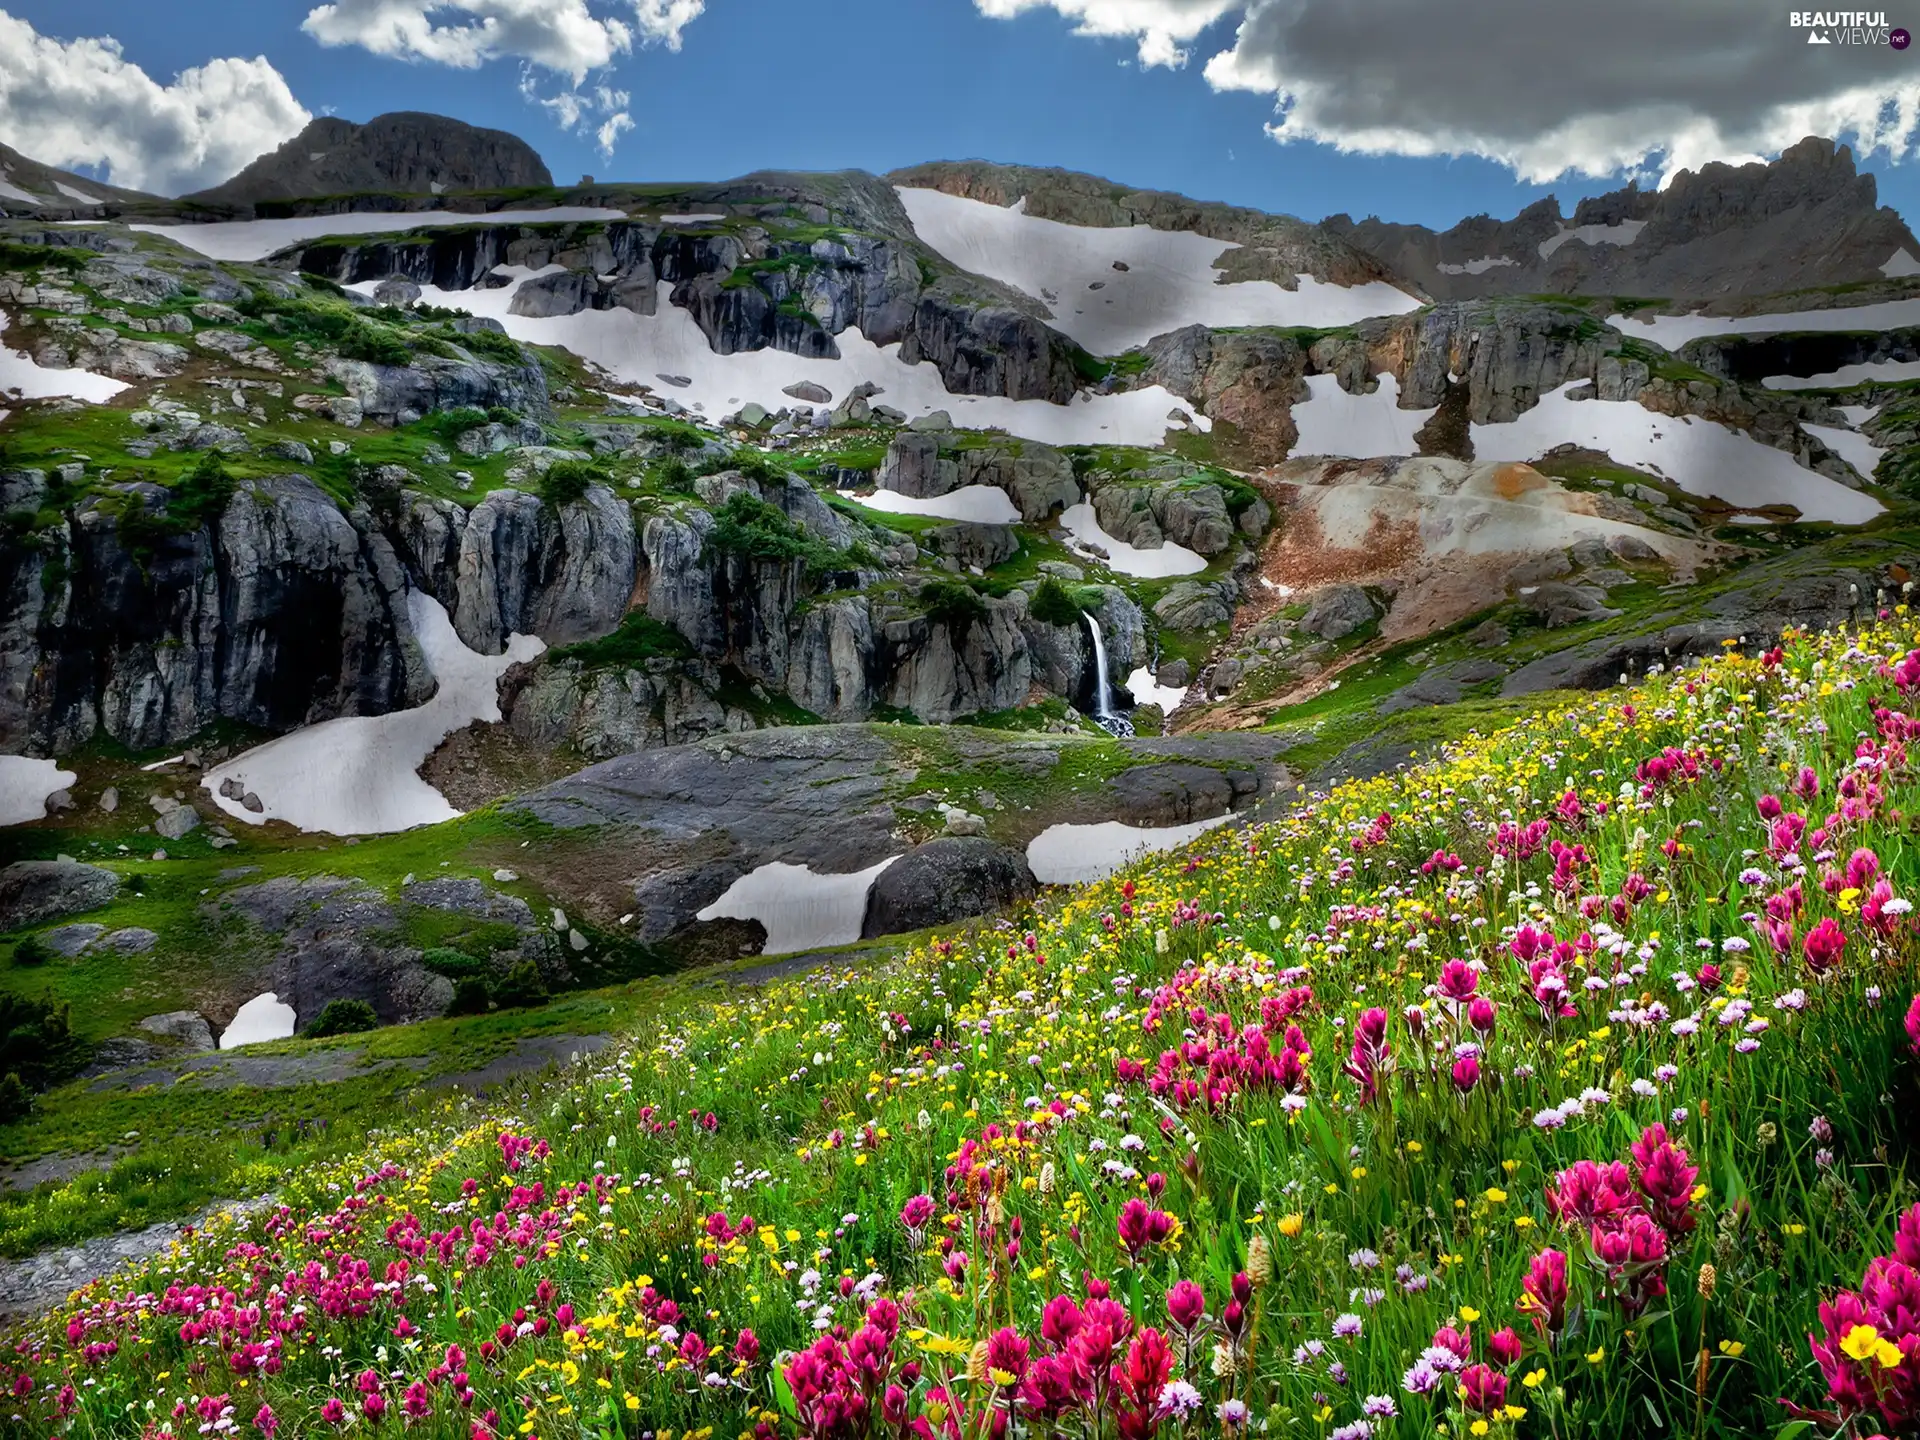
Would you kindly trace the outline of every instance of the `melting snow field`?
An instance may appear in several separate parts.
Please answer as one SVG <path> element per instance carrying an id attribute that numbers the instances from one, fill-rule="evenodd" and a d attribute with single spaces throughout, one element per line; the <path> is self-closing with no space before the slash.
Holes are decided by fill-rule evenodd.
<path id="1" fill-rule="evenodd" d="M 1182 703 L 1188 692 L 1188 687 L 1161 686 L 1149 667 L 1141 666 L 1132 671 L 1122 684 L 1137 705 L 1158 705 L 1165 715 L 1170 715 Z"/>
<path id="2" fill-rule="evenodd" d="M 899 857 L 891 857 L 868 869 L 847 874 L 819 874 L 806 866 L 775 862 L 764 864 L 735 881 L 717 900 L 696 914 L 703 921 L 725 918 L 759 921 L 768 934 L 761 953 L 768 955 L 786 954 L 853 943 L 860 939 L 869 892 L 875 879 Z"/>
<path id="3" fill-rule="evenodd" d="M 497 319 L 514 338 L 533 344 L 560 346 L 599 365 L 625 381 L 652 386 L 656 392 L 716 420 L 752 400 L 772 411 L 793 405 L 785 388 L 809 380 L 842 395 L 864 381 L 881 386 L 878 399 L 913 418 L 942 410 L 964 429 L 1001 429 L 1024 438 L 1058 445 L 1092 443 L 1157 446 L 1165 439 L 1169 407 L 1187 403 L 1161 386 L 1104 396 L 1081 392 L 1070 404 L 951 394 L 931 361 L 909 366 L 899 358 L 899 345 L 875 346 L 853 327 L 836 335 L 840 359 L 809 359 L 771 348 L 718 356 L 688 311 L 671 303 L 671 283 L 660 282 L 656 315 L 645 318 L 621 309 L 582 312 L 572 316 L 532 318 L 510 314 L 512 295 L 528 278 L 557 271 L 499 267 L 516 282 L 500 289 L 451 291 L 423 285 L 422 301 Z M 666 385 L 665 374 L 690 380 L 687 386 Z M 1211 429 L 1211 421 L 1195 415 L 1196 428 Z M 349 287 L 370 295 L 373 282 Z"/>
<path id="4" fill-rule="evenodd" d="M 54 369 L 43 367 L 26 354 L 12 350 L 0 339 L 0 397 L 15 393 L 26 399 L 68 396 L 93 403 L 105 403 L 129 387 L 126 383 L 110 377 L 79 369 Z M 0 312 L 0 332 L 4 331 L 9 317 Z"/>
<path id="5" fill-rule="evenodd" d="M 1866 480 L 1872 480 L 1875 468 L 1884 451 L 1863 434 L 1854 429 L 1803 422 L 1801 428 L 1821 441 L 1844 459 Z"/>
<path id="6" fill-rule="evenodd" d="M 1222 284 L 1214 263 L 1237 244 L 1180 231 L 1164 231 L 1145 226 L 1091 228 L 1026 216 L 1023 200 L 1010 209 L 921 187 L 897 189 L 919 238 L 960 268 L 1001 281 L 1047 304 L 1057 328 L 1096 354 L 1116 355 L 1159 335 L 1194 323 L 1215 326 L 1290 325 L 1329 327 L 1419 309 L 1419 300 L 1382 281 L 1349 288 L 1299 276 L 1297 291 L 1266 280 Z"/>
<path id="7" fill-rule="evenodd" d="M 407 597 L 412 625 L 439 689 L 424 706 L 377 717 L 344 717 L 310 726 L 247 751 L 207 774 L 201 783 L 225 813 L 254 826 L 276 818 L 304 830 L 346 835 L 390 833 L 454 818 L 461 814 L 416 772 L 448 734 L 475 721 L 499 721 L 498 681 L 509 665 L 537 657 L 546 648 L 538 638 L 514 635 L 501 656 L 480 655 L 462 644 L 441 604 L 417 590 Z M 257 814 L 219 792 L 222 783 L 230 779 L 257 795 L 265 809 Z"/>
<path id="8" fill-rule="evenodd" d="M 149 224 L 130 225 L 132 230 L 164 236 L 213 260 L 255 262 L 290 244 L 332 235 L 393 233 L 422 228 L 440 228 L 482 224 L 512 225 L 626 219 L 625 211 L 593 207 L 556 207 L 481 213 L 438 211 L 390 213 L 361 212 L 278 219 L 164 226 Z"/>
<path id="9" fill-rule="evenodd" d="M 1063 510 L 1059 524 L 1071 535 L 1070 548 L 1091 558 L 1099 558 L 1095 551 L 1105 551 L 1105 563 L 1115 572 L 1145 578 L 1165 578 L 1198 573 L 1206 568 L 1206 560 L 1190 549 L 1169 542 L 1156 549 L 1137 548 L 1108 534 L 1099 524 L 1092 504 L 1084 500 Z"/>
<path id="10" fill-rule="evenodd" d="M 1688 342 L 1704 336 L 1817 331 L 1875 331 L 1920 325 L 1920 297 L 1869 305 L 1738 317 L 1707 316 L 1696 314 L 1677 316 L 1609 315 L 1606 322 L 1632 337 L 1646 340 L 1674 351 Z"/>
<path id="11" fill-rule="evenodd" d="M 1479 275 L 1495 268 L 1518 266 L 1518 261 L 1505 256 L 1487 256 L 1460 263 L 1441 262 L 1435 267 L 1440 273 L 1452 275 Z"/>
<path id="12" fill-rule="evenodd" d="M 233 1020 L 218 1038 L 218 1049 L 223 1050 L 292 1037 L 295 1032 L 296 1013 L 293 1007 L 279 1001 L 276 992 L 266 992 L 248 1001 L 237 1011 Z"/>
<path id="13" fill-rule="evenodd" d="M 1538 404 L 1509 423 L 1470 426 L 1477 461 L 1530 461 L 1560 444 L 1569 442 L 1604 452 L 1619 463 L 1653 471 L 1693 494 L 1716 496 L 1737 507 L 1752 509 L 1785 503 L 1797 507 L 1803 519 L 1851 524 L 1864 522 L 1883 511 L 1879 501 L 1801 466 L 1792 456 L 1705 419 L 1659 415 L 1633 402 L 1570 399 L 1577 381 L 1543 395 Z"/>
<path id="14" fill-rule="evenodd" d="M 11 171 L 0 172 L 0 197 L 36 206 L 46 203 L 46 197 L 35 195 L 12 184 L 5 178 Z"/>
<path id="15" fill-rule="evenodd" d="M 0 827 L 31 822 L 46 817 L 46 799 L 76 782 L 77 773 L 63 769 L 53 760 L 11 755 L 0 755 Z"/>
<path id="16" fill-rule="evenodd" d="M 1592 246 L 1604 244 L 1625 245 L 1632 244 L 1647 222 L 1631 220 L 1611 225 L 1592 224 L 1575 227 L 1562 226 L 1554 236 L 1539 244 L 1538 251 L 1542 258 L 1549 258 L 1557 250 L 1569 242 L 1579 242 Z"/>
<path id="17" fill-rule="evenodd" d="M 856 502 L 870 509 L 891 513 L 941 518 L 956 521 L 992 524 L 1013 524 L 1021 522 L 1021 513 L 1005 491 L 993 486 L 968 485 L 938 497 L 920 498 L 909 497 L 884 488 L 878 488 L 870 495 L 854 495 Z"/>
<path id="18" fill-rule="evenodd" d="M 1920 274 L 1920 258 L 1915 257 L 1910 250 L 1900 247 L 1879 268 L 1884 275 L 1896 278 Z"/>
<path id="19" fill-rule="evenodd" d="M 1848 365 L 1833 371 L 1805 377 L 1782 375 L 1766 377 L 1762 382 L 1764 387 L 1775 390 L 1840 389 L 1870 381 L 1901 381 L 1920 378 L 1920 361 L 1893 361 L 1889 360 Z"/>
<path id="20" fill-rule="evenodd" d="M 1179 826 L 1157 828 L 1132 826 L 1116 821 L 1088 824 L 1059 823 L 1045 829 L 1028 844 L 1027 859 L 1034 876 L 1041 884 L 1082 884 L 1104 879 L 1141 857 L 1178 848 L 1234 818 L 1231 814 Z"/>
<path id="21" fill-rule="evenodd" d="M 1292 412 L 1299 434 L 1292 456 L 1323 455 L 1358 459 L 1415 454 L 1418 449 L 1414 435 L 1431 418 L 1437 407 L 1421 410 L 1399 408 L 1397 380 L 1390 373 L 1377 376 L 1377 390 L 1370 394 L 1351 394 L 1342 389 L 1336 376 L 1328 374 L 1305 377 L 1312 398 L 1294 407 Z"/>

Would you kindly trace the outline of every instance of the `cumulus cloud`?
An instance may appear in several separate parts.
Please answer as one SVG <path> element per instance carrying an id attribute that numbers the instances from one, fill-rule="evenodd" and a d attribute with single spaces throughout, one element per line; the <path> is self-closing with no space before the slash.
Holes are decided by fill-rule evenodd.
<path id="1" fill-rule="evenodd" d="M 566 131 L 592 130 L 603 154 L 610 155 L 619 135 L 633 128 L 625 93 L 600 85 L 585 90 L 587 77 L 640 47 L 659 45 L 678 52 L 684 29 L 704 12 L 705 0 L 629 0 L 600 14 L 589 8 L 588 0 L 334 0 L 311 9 L 302 25 L 304 31 L 325 46 L 358 46 L 381 56 L 472 69 L 502 58 L 522 61 L 521 93 L 549 111 Z M 535 68 L 567 77 L 572 87 L 546 96 L 532 76 Z"/>
<path id="2" fill-rule="evenodd" d="M 102 166 L 114 185 L 172 194 L 218 182 L 296 133 L 312 118 L 267 59 L 220 58 L 181 72 L 164 86 L 125 58 L 117 42 L 107 37 L 64 41 L 39 34 L 32 25 L 0 9 L 0 140 L 39 162 L 62 168 Z"/>
<path id="3" fill-rule="evenodd" d="M 1136 39 L 1142 66 L 1183 67 L 1190 57 L 1189 44 L 1206 28 L 1227 15 L 1242 10 L 1243 0 L 974 0 L 981 12 L 993 18 L 1010 19 L 1032 10 L 1053 9 L 1077 22 L 1076 33 L 1096 37 Z"/>
<path id="4" fill-rule="evenodd" d="M 1206 60 L 1205 75 L 1214 88 L 1271 94 L 1279 113 L 1267 132 L 1280 142 L 1309 141 L 1360 154 L 1484 156 L 1537 184 L 1565 175 L 1608 176 L 1651 166 L 1664 175 L 1717 159 L 1740 161 L 1769 155 L 1809 133 L 1841 136 L 1899 159 L 1910 153 L 1920 130 L 1920 69 L 1910 54 L 1879 45 L 1807 44 L 1808 31 L 1789 27 L 1787 11 L 1756 10 L 1750 0 L 1612 0 L 1598 23 L 1592 10 L 1525 0 L 1486 0 L 1446 8 L 1416 0 L 974 0 L 989 17 L 1048 7 L 1075 21 L 1081 33 L 1137 39 L 1142 59 L 1174 64 L 1209 23 L 1237 16 L 1232 42 Z"/>
<path id="5" fill-rule="evenodd" d="M 586 0 L 334 0 L 310 10 L 301 27 L 324 46 L 358 46 L 378 55 L 472 69 L 495 59 L 516 58 L 569 77 L 577 87 L 592 72 L 631 52 L 635 45 L 663 44 L 677 51 L 683 28 L 703 12 L 705 0 L 632 0 L 624 7 L 629 19 L 618 13 L 594 14 Z"/>

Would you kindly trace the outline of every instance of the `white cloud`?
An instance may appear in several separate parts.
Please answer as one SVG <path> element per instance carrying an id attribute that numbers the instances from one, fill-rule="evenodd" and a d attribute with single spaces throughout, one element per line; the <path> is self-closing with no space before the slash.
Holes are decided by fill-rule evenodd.
<path id="1" fill-rule="evenodd" d="M 111 37 L 65 41 L 41 35 L 29 24 L 0 9 L 0 139 L 34 160 L 61 168 L 102 165 L 115 185 L 172 194 L 219 182 L 296 133 L 312 118 L 267 59 L 219 58 L 181 72 L 164 86 L 127 59 Z"/>
<path id="2" fill-rule="evenodd" d="M 1076 33 L 1087 36 L 1136 39 L 1141 66 L 1179 68 L 1190 58 L 1187 47 L 1207 26 L 1242 8 L 1242 0 L 974 0 L 981 12 L 993 18 L 1010 19 L 1032 10 L 1052 8 L 1077 22 Z"/>
<path id="3" fill-rule="evenodd" d="M 473 69 L 495 59 L 516 58 L 570 77 L 575 86 L 639 44 L 680 48 L 682 29 L 704 11 L 704 0 L 629 0 L 630 22 L 615 14 L 596 15 L 585 0 L 334 0 L 310 10 L 301 28 L 325 46 L 359 46 L 380 56 Z"/>
<path id="4" fill-rule="evenodd" d="M 1526 180 L 1540 183 L 1569 173 L 1598 177 L 1654 166 L 1664 175 L 1713 160 L 1761 159 L 1810 133 L 1853 139 L 1859 149 L 1906 157 L 1920 134 L 1920 83 L 1911 56 L 1882 45 L 1806 45 L 1806 31 L 1790 28 L 1785 11 L 1758 9 L 1748 0 L 1612 0 L 1601 24 L 1588 9 L 1529 0 L 1478 0 L 1472 5 L 1436 6 L 1429 0 L 974 0 L 982 14 L 1003 18 L 1047 7 L 1076 22 L 1078 33 L 1136 39 L 1143 63 L 1179 64 L 1206 24 L 1237 15 L 1234 42 L 1206 61 L 1205 76 L 1215 88 L 1272 94 L 1280 114 L 1267 130 L 1279 142 L 1312 141 L 1353 153 L 1421 156 L 1474 155 L 1495 159 Z"/>

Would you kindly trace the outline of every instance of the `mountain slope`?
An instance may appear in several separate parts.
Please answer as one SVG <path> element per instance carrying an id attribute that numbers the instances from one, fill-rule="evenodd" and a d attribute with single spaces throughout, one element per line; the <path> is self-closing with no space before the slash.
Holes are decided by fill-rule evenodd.
<path id="1" fill-rule="evenodd" d="M 472 126 L 448 117 L 414 112 L 392 112 L 360 124 L 333 117 L 316 118 L 301 133 L 222 184 L 183 198 L 213 204 L 249 205 L 262 201 L 367 192 L 437 195 L 467 191 L 552 186 L 552 176 L 534 149 L 511 133 Z"/>
<path id="2" fill-rule="evenodd" d="M 1697 302 L 1920 273 L 1920 245 L 1895 210 L 1878 206 L 1875 179 L 1856 172 L 1852 152 L 1830 140 L 1809 136 L 1768 164 L 1709 164 L 1697 172 L 1683 171 L 1660 192 L 1630 187 L 1581 201 L 1568 225 L 1555 198 L 1542 199 L 1508 222 L 1476 215 L 1443 232 L 1371 218 L 1355 223 L 1345 213 L 1329 217 L 1324 227 L 1441 300 L 1504 294 L 1652 295 Z"/>
<path id="3" fill-rule="evenodd" d="M 39 163 L 4 144 L 0 144 L 0 214 L 32 214 L 50 218 L 83 217 L 100 214 L 102 207 L 134 203 L 153 203 L 156 197 L 110 185 Z"/>

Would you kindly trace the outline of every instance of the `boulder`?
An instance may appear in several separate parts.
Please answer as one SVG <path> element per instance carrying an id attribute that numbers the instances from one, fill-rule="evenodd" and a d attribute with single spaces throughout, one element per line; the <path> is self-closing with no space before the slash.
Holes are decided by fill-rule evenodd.
<path id="1" fill-rule="evenodd" d="M 100 908 L 112 902 L 123 883 L 118 875 L 106 869 L 69 860 L 19 861 L 0 870 L 0 933 L 22 930 L 49 920 Z"/>
<path id="2" fill-rule="evenodd" d="M 181 1041 L 189 1049 L 197 1051 L 212 1050 L 215 1046 L 215 1038 L 205 1017 L 193 1010 L 180 1010 L 145 1017 L 138 1022 L 139 1028 L 156 1035 Z"/>
<path id="3" fill-rule="evenodd" d="M 828 404 L 832 401 L 832 393 L 828 388 L 811 381 L 798 381 L 783 388 L 783 393 L 790 397 L 816 406 Z"/>
<path id="4" fill-rule="evenodd" d="M 1299 623 L 1299 629 L 1328 641 L 1339 641 L 1374 620 L 1379 612 L 1362 587 L 1354 585 L 1335 585 L 1320 591 L 1310 603 L 1307 613 Z"/>
<path id="5" fill-rule="evenodd" d="M 1009 908 L 1036 895 L 1038 887 L 1022 851 L 985 838 L 948 836 L 917 846 L 882 872 L 870 890 L 862 930 L 863 939 L 917 930 Z"/>
<path id="6" fill-rule="evenodd" d="M 1230 624 L 1238 597 L 1237 588 L 1232 581 L 1204 582 L 1188 580 L 1175 583 L 1154 605 L 1154 615 L 1167 628 L 1179 631 L 1196 631 Z"/>
<path id="7" fill-rule="evenodd" d="M 931 549 L 965 567 L 990 568 L 1013 558 L 1019 551 L 1020 539 L 1012 526 L 981 523 L 961 522 L 937 527 L 924 533 L 921 540 Z"/>

